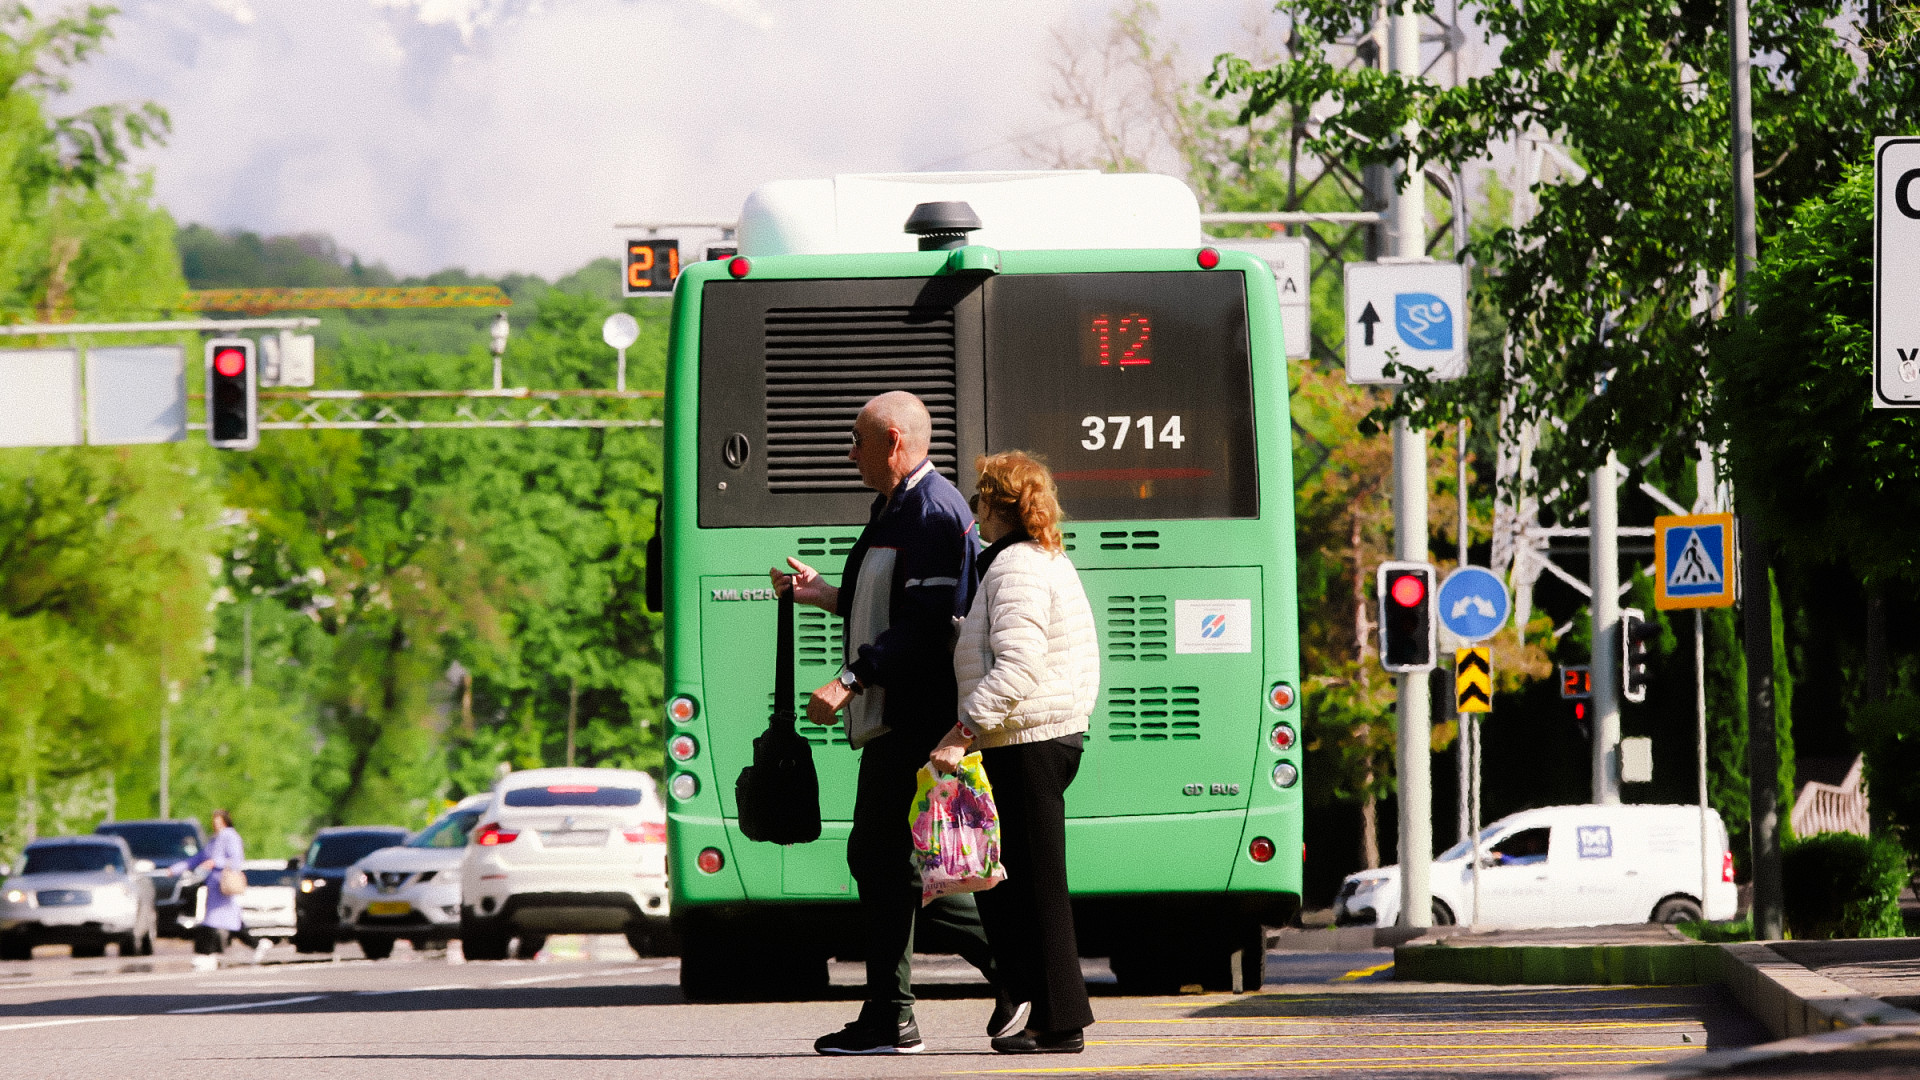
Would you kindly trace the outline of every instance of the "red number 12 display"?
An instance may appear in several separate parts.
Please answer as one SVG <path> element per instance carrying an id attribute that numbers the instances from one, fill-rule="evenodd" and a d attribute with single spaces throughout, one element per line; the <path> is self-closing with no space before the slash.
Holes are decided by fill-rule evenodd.
<path id="1" fill-rule="evenodd" d="M 1115 349 L 1119 349 L 1118 366 L 1150 365 L 1152 361 L 1148 346 L 1151 338 L 1151 322 L 1148 316 L 1134 313 L 1120 318 L 1116 327 L 1111 316 L 1104 314 L 1097 315 L 1091 320 L 1090 333 L 1095 353 L 1101 366 L 1113 366 Z"/>

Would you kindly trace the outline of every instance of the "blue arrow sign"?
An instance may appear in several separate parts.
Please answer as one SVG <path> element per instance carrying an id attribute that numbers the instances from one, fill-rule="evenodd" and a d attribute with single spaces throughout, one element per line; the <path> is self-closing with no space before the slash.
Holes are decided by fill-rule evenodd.
<path id="1" fill-rule="evenodd" d="M 1495 634 L 1506 621 L 1510 608 L 1507 591 L 1498 576 L 1484 568 L 1469 566 L 1458 569 L 1448 576 L 1438 591 L 1437 602 L 1442 625 L 1459 639 L 1470 642 L 1482 640 Z"/>

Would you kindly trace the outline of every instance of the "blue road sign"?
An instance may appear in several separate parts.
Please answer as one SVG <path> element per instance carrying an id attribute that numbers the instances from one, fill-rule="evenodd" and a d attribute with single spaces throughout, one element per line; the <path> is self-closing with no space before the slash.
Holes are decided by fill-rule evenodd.
<path id="1" fill-rule="evenodd" d="M 1678 515 L 1655 518 L 1656 558 L 1660 573 L 1656 583 L 1656 607 L 1665 610 L 1733 605 L 1735 597 L 1733 565 L 1733 518 L 1731 514 Z"/>
<path id="2" fill-rule="evenodd" d="M 1458 569 L 1448 576 L 1439 589 L 1437 599 L 1440 620 L 1447 630 L 1463 641 L 1478 641 L 1493 636 L 1506 621 L 1510 608 L 1507 590 L 1497 575 L 1484 568 L 1469 566 Z"/>
<path id="3" fill-rule="evenodd" d="M 1438 296 L 1425 292 L 1397 293 L 1395 299 L 1396 328 L 1402 340 L 1415 349 L 1431 351 L 1451 351 L 1454 347 L 1453 321 L 1449 305 Z"/>

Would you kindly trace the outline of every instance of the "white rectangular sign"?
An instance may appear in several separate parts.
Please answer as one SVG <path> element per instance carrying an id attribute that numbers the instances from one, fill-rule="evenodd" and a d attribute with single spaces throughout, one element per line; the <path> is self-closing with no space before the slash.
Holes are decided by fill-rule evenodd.
<path id="1" fill-rule="evenodd" d="M 1280 307 L 1286 354 L 1290 358 L 1305 358 L 1311 354 L 1311 290 L 1309 241 L 1303 236 L 1221 240 L 1221 246 L 1255 255 L 1268 263 L 1276 279 L 1276 290 Z"/>
<path id="2" fill-rule="evenodd" d="M 1175 653 L 1187 654 L 1230 653 L 1250 653 L 1252 648 L 1251 605 L 1248 599 L 1220 599 L 1216 600 L 1175 600 Z"/>
<path id="3" fill-rule="evenodd" d="M 1404 380 L 1385 371 L 1388 362 L 1429 373 L 1434 379 L 1454 379 L 1465 375 L 1467 358 L 1467 268 L 1454 262 L 1348 263 L 1345 267 L 1345 327 L 1347 380 L 1352 383 L 1397 385 Z"/>
<path id="4" fill-rule="evenodd" d="M 1874 362 L 1873 404 L 1877 408 L 1920 408 L 1920 137 L 1877 137 L 1875 153 L 1874 287 L 1875 305 L 1873 330 Z"/>
<path id="5" fill-rule="evenodd" d="M 0 350 L 0 435 L 0 447 L 79 445 L 83 442 L 81 376 L 78 353 L 72 349 Z"/>
<path id="6" fill-rule="evenodd" d="M 260 387 L 311 387 L 314 382 L 315 338 L 311 335 L 298 335 L 282 330 L 278 335 L 263 336 L 261 340 L 262 354 Z"/>
<path id="7" fill-rule="evenodd" d="M 186 437 L 187 399 L 184 377 L 184 357 L 180 346 L 89 347 L 86 357 L 87 442 L 96 445 L 123 445 L 180 441 Z"/>

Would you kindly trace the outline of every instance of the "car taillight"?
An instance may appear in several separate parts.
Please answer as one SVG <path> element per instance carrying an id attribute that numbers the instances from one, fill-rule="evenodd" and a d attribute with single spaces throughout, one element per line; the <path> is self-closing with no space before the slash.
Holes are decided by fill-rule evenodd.
<path id="1" fill-rule="evenodd" d="M 701 872 L 708 874 L 718 873 L 724 865 L 724 860 L 721 852 L 717 849 L 709 847 L 700 851 L 696 859 L 696 865 Z"/>
<path id="2" fill-rule="evenodd" d="M 667 828 L 665 823 L 645 822 L 640 825 L 638 829 L 624 831 L 623 836 L 628 842 L 637 843 L 665 843 L 667 838 Z"/>
<path id="3" fill-rule="evenodd" d="M 518 831 L 506 831 L 501 829 L 497 823 L 490 823 L 485 826 L 475 835 L 474 842 L 481 846 L 497 846 L 514 842 L 519 835 Z"/>
<path id="4" fill-rule="evenodd" d="M 1249 857 L 1257 863 L 1266 863 L 1274 857 L 1276 850 L 1274 843 L 1266 837 L 1257 837 L 1249 844 Z"/>
<path id="5" fill-rule="evenodd" d="M 1723 851 L 1722 881 L 1728 883 L 1735 882 L 1734 857 L 1731 851 Z"/>

